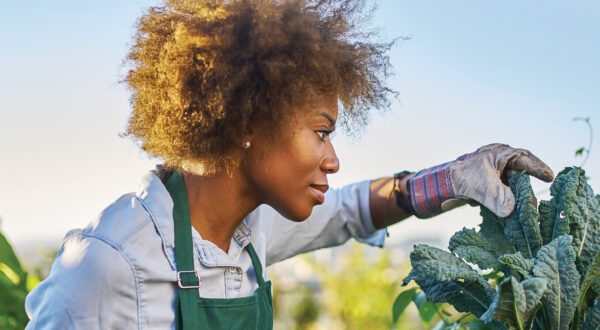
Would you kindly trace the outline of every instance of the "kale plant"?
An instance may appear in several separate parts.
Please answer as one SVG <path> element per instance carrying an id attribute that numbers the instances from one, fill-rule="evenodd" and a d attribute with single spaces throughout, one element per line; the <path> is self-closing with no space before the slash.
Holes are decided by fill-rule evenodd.
<path id="1" fill-rule="evenodd" d="M 481 207 L 482 222 L 477 230 L 465 228 L 454 234 L 449 243 L 449 252 L 425 245 L 416 245 L 410 256 L 413 269 L 404 280 L 405 285 L 414 279 L 429 300 L 435 303 L 447 302 L 460 312 L 472 313 L 491 328 L 530 329 L 600 329 L 600 195 L 595 195 L 591 187 L 587 184 L 584 171 L 579 167 L 563 169 L 551 186 L 551 199 L 538 205 L 530 184 L 529 177 L 524 173 L 519 173 L 508 180 L 517 201 L 516 209 L 508 218 L 499 218 L 486 208 Z M 491 270 L 491 274 L 498 274 L 494 282 L 493 276 L 483 276 Z"/>

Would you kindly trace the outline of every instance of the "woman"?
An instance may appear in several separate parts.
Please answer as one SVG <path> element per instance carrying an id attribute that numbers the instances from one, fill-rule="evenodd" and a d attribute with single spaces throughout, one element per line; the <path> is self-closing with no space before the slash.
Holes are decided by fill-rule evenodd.
<path id="1" fill-rule="evenodd" d="M 382 247 L 385 236 L 385 227 L 412 215 L 425 219 L 465 203 L 481 203 L 502 217 L 514 210 L 514 197 L 503 181 L 515 171 L 523 170 L 546 181 L 552 180 L 552 171 L 528 151 L 499 144 L 488 145 L 448 163 L 414 173 L 402 172 L 392 177 L 358 183 L 329 191 L 327 175 L 337 172 L 340 166 L 329 137 L 339 121 L 349 130 L 364 123 L 370 108 L 386 108 L 391 91 L 384 83 L 390 69 L 386 51 L 391 45 L 369 42 L 370 33 L 360 33 L 360 1 L 258 0 L 204 1 L 169 0 L 164 6 L 151 8 L 140 20 L 135 40 L 128 57 L 131 68 L 126 80 L 132 92 L 132 111 L 127 130 L 150 155 L 164 159 L 164 164 L 144 177 L 138 192 L 124 195 L 108 207 L 86 228 L 69 232 L 47 278 L 27 297 L 28 328 L 111 329 L 147 328 L 272 329 L 273 315 L 270 284 L 263 267 L 297 254 L 342 243 L 351 238 Z"/>

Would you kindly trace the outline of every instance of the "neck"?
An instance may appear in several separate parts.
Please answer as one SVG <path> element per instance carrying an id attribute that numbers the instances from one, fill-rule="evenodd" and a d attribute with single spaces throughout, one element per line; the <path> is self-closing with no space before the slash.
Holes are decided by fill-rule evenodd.
<path id="1" fill-rule="evenodd" d="M 184 174 L 184 180 L 187 192 L 192 225 L 204 239 L 212 242 L 224 251 L 227 252 L 232 237 L 237 227 L 250 212 L 260 205 L 259 201 L 250 191 L 247 184 L 243 183 L 239 172 L 232 175 L 221 173 L 210 176 L 199 176 L 191 174 Z"/>

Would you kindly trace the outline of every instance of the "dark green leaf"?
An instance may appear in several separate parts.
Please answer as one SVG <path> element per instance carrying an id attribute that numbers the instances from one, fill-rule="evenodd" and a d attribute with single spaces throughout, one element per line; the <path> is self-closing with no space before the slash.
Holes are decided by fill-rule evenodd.
<path id="1" fill-rule="evenodd" d="M 600 250 L 594 258 L 586 273 L 580 289 L 580 295 L 577 309 L 581 314 L 583 305 L 584 304 L 587 292 L 594 282 L 597 282 L 600 277 Z"/>
<path id="2" fill-rule="evenodd" d="M 583 153 L 585 149 L 585 147 L 581 147 L 575 151 L 575 155 L 576 157 L 578 156 L 582 156 Z"/>
<path id="3" fill-rule="evenodd" d="M 18 277 L 23 278 L 25 274 L 17 257 L 12 247 L 2 233 L 0 233 L 0 264 L 4 264 L 14 272 Z"/>
<path id="4" fill-rule="evenodd" d="M 592 189 L 587 183 L 585 179 L 585 172 L 581 169 L 576 167 L 565 175 L 572 178 L 568 181 L 576 183 L 575 186 L 565 185 L 571 189 L 565 189 L 561 195 L 557 197 L 557 205 L 562 206 L 570 227 L 570 235 L 573 236 L 573 247 L 575 250 L 577 258 L 577 266 L 580 273 L 585 274 L 596 254 L 600 249 L 600 209 L 598 200 L 596 199 Z"/>
<path id="5" fill-rule="evenodd" d="M 470 322 L 466 325 L 466 328 L 470 330 L 486 330 L 490 328 L 483 322 L 477 319 Z"/>
<path id="6" fill-rule="evenodd" d="M 27 292 L 26 281 L 27 283 L 27 275 L 23 270 L 19 261 L 11 246 L 5 237 L 0 232 L 0 318 L 7 322 L 6 329 L 21 329 L 27 324 L 28 318 L 24 306 L 25 299 Z"/>
<path id="7" fill-rule="evenodd" d="M 507 218 L 499 218 L 482 206 L 481 211 L 482 221 L 479 231 L 465 228 L 454 235 L 450 241 L 449 248 L 454 254 L 426 246 L 417 246 L 411 255 L 413 269 L 405 281 L 416 280 L 430 302 L 450 302 L 458 312 L 469 312 L 489 322 L 487 327 L 500 329 L 504 327 L 498 320 L 504 322 L 512 328 L 533 329 L 578 329 L 582 322 L 586 328 L 596 328 L 600 322 L 600 307 L 594 307 L 600 293 L 600 195 L 595 195 L 586 181 L 585 173 L 582 169 L 574 167 L 561 171 L 551 187 L 552 200 L 541 202 L 538 210 L 528 177 L 523 173 L 519 173 L 508 180 L 516 199 L 516 210 Z M 481 269 L 493 269 L 487 279 L 479 274 L 464 261 L 475 264 Z M 489 286 L 488 281 L 498 283 L 498 293 Z M 439 323 L 440 328 L 452 327 L 455 323 Z M 504 277 L 508 277 L 509 281 L 501 281 Z"/>
<path id="8" fill-rule="evenodd" d="M 541 224 L 542 232 L 544 232 L 544 240 L 546 244 L 553 240 L 557 237 L 562 235 L 566 235 L 570 233 L 569 222 L 565 211 L 567 207 L 572 201 L 579 181 L 574 171 L 576 168 L 567 167 L 559 173 L 550 188 L 550 193 L 553 198 L 548 202 L 541 203 L 540 207 L 544 209 L 539 212 L 545 215 Z"/>
<path id="9" fill-rule="evenodd" d="M 413 301 L 417 307 L 419 312 L 420 317 L 425 326 L 426 327 L 436 314 L 443 304 L 441 303 L 434 303 L 428 300 L 426 296 L 423 292 L 419 292 L 413 296 Z"/>
<path id="10" fill-rule="evenodd" d="M 405 284 L 412 280 L 427 280 L 429 279 L 443 281 L 460 279 L 473 281 L 489 286 L 484 278 L 480 276 L 478 272 L 474 270 L 462 260 L 448 252 L 437 248 L 422 244 L 416 245 L 410 256 L 411 264 L 413 268 L 409 274 L 404 280 Z"/>
<path id="11" fill-rule="evenodd" d="M 591 287 L 594 292 L 598 295 L 600 296 L 600 280 L 596 279 L 598 280 L 594 281 Z"/>
<path id="12" fill-rule="evenodd" d="M 546 288 L 546 280 L 539 278 L 531 278 L 520 283 L 512 276 L 504 281 L 499 285 L 499 290 L 489 309 L 481 316 L 481 320 L 485 322 L 490 322 L 493 320 L 503 321 L 510 329 L 530 329 L 535 315 L 537 311 L 541 306 L 540 300 Z"/>
<path id="13" fill-rule="evenodd" d="M 596 254 L 600 249 L 600 202 L 595 196 L 592 189 L 586 182 L 585 173 L 580 167 L 567 168 L 556 178 L 551 187 L 552 201 L 540 203 L 540 213 L 543 218 L 541 225 L 544 241 L 551 240 L 561 235 L 570 234 L 573 238 L 573 247 L 577 255 L 576 265 L 580 274 L 585 274 Z"/>
<path id="14" fill-rule="evenodd" d="M 503 323 L 496 321 L 492 321 L 491 323 L 487 324 L 482 321 L 478 319 L 469 322 L 463 327 L 460 329 L 479 330 L 503 330 L 507 329 L 504 325 Z"/>
<path id="15" fill-rule="evenodd" d="M 468 312 L 478 316 L 482 315 L 488 308 L 494 295 L 488 289 L 477 283 L 470 281 L 462 281 L 458 280 L 452 281 L 445 281 L 423 280 L 418 282 L 421 288 L 427 295 L 427 299 L 434 302 L 446 302 L 454 306 L 455 309 L 460 312 Z"/>
<path id="16" fill-rule="evenodd" d="M 410 255 L 411 263 L 413 268 L 408 276 L 404 279 L 404 283 L 414 280 L 418 283 L 427 296 L 428 300 L 435 302 L 449 302 L 460 312 L 471 312 L 480 316 L 488 307 L 495 292 L 490 286 L 487 281 L 467 264 L 449 252 L 425 245 L 417 245 Z"/>
<path id="17" fill-rule="evenodd" d="M 505 254 L 513 253 L 517 252 L 516 248 L 507 239 L 504 234 L 506 224 L 504 219 L 497 216 L 487 208 L 481 206 L 480 210 L 480 214 L 482 218 L 482 222 L 480 225 L 480 229 L 479 233 L 485 238 L 487 239 L 491 246 L 495 247 L 498 256 Z"/>
<path id="18" fill-rule="evenodd" d="M 400 293 L 397 297 L 394 302 L 392 311 L 393 315 L 393 323 L 395 324 L 413 298 L 416 292 L 417 288 L 411 288 Z"/>
<path id="19" fill-rule="evenodd" d="M 533 258 L 542 244 L 542 239 L 539 226 L 539 215 L 537 211 L 537 207 L 532 204 L 533 198 L 533 192 L 528 175 L 523 172 L 519 172 L 509 179 L 509 185 L 515 196 L 516 200 L 516 206 L 514 211 L 510 216 L 505 219 L 506 225 L 504 232 L 507 239 L 527 258 Z"/>
<path id="20" fill-rule="evenodd" d="M 596 330 L 600 329 L 600 302 L 594 306 L 588 314 L 586 319 L 581 328 L 581 330 Z"/>
<path id="21" fill-rule="evenodd" d="M 481 269 L 498 268 L 499 266 L 495 249 L 484 236 L 472 229 L 462 228 L 464 229 L 456 233 L 451 237 L 448 249 L 470 263 L 475 264 Z"/>
<path id="22" fill-rule="evenodd" d="M 499 268 L 498 257 L 504 254 L 514 253 L 517 249 L 504 237 L 505 220 L 497 216 L 482 205 L 480 213 L 483 219 L 478 233 L 473 229 L 462 228 L 464 229 L 454 234 L 449 243 L 449 250 L 469 262 L 477 265 L 480 269 Z"/>
<path id="23" fill-rule="evenodd" d="M 553 236 L 558 215 L 556 212 L 555 200 L 553 199 L 549 201 L 542 200 L 540 203 L 538 208 L 540 216 L 540 231 L 543 239 L 543 243 L 547 244 L 553 240 Z M 563 234 L 568 234 L 568 224 L 566 221 L 559 218 L 558 221 L 562 221 L 562 228 Z"/>
<path id="24" fill-rule="evenodd" d="M 500 263 L 505 265 L 521 278 L 525 278 L 529 276 L 533 269 L 534 263 L 534 259 L 528 259 L 524 258 L 520 252 L 513 254 L 505 254 L 499 258 Z"/>
<path id="25" fill-rule="evenodd" d="M 5 277 L 0 277 L 0 314 L 4 314 L 19 322 L 19 324 L 25 324 L 28 319 L 24 307 L 25 298 L 27 293 L 25 290 L 15 285 Z"/>
<path id="26" fill-rule="evenodd" d="M 573 317 L 577 306 L 579 295 L 579 285 L 580 275 L 575 266 L 575 253 L 571 245 L 572 241 L 572 236 L 564 235 L 558 237 L 554 240 L 540 249 L 537 254 L 533 272 L 535 276 L 546 280 L 548 287 L 542 299 L 551 325 L 553 329 L 568 329 L 570 323 Z"/>

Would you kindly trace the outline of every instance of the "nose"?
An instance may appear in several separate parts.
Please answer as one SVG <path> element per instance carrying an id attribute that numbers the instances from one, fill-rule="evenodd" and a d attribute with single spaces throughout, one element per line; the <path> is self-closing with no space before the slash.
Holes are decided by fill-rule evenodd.
<path id="1" fill-rule="evenodd" d="M 320 166 L 321 170 L 327 174 L 333 174 L 339 171 L 339 160 L 331 143 L 328 143 L 328 147 L 326 152 L 321 162 Z"/>

